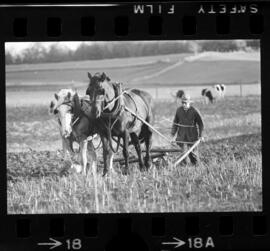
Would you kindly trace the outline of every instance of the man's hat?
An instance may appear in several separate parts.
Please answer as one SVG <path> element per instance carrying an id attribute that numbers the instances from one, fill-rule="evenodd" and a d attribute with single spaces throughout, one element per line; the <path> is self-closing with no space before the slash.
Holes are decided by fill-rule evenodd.
<path id="1" fill-rule="evenodd" d="M 192 102 L 191 98 L 189 94 L 185 94 L 184 96 L 183 94 L 182 101 L 189 102 L 189 103 Z"/>

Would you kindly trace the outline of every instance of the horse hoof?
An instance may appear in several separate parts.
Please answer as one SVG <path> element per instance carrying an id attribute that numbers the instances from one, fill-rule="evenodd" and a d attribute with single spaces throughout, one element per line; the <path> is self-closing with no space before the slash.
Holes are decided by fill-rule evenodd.
<path id="1" fill-rule="evenodd" d="M 140 168 L 141 173 L 142 172 L 147 170 L 146 166 L 145 165 L 141 165 Z"/>
<path id="2" fill-rule="evenodd" d="M 123 176 L 124 175 L 128 175 L 128 170 L 124 168 L 122 171 Z"/>
<path id="3" fill-rule="evenodd" d="M 148 169 L 151 167 L 151 163 L 152 164 L 150 159 L 144 159 L 144 164 L 147 170 Z"/>
<path id="4" fill-rule="evenodd" d="M 151 162 L 150 161 L 145 164 L 147 170 L 148 169 L 151 167 Z"/>
<path id="5" fill-rule="evenodd" d="M 108 170 L 104 169 L 103 172 L 102 177 L 104 177 L 108 172 Z"/>

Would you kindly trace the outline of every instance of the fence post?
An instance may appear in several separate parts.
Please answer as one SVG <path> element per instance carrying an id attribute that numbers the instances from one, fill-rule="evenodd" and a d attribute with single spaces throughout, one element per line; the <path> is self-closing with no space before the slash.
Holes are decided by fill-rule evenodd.
<path id="1" fill-rule="evenodd" d="M 240 84 L 240 95 L 242 98 L 243 95 L 242 84 Z"/>

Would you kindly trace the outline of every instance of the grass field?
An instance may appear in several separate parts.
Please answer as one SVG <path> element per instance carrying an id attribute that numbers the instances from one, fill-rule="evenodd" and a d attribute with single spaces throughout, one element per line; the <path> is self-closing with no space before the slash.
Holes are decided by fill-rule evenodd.
<path id="1" fill-rule="evenodd" d="M 130 174 L 126 176 L 121 174 L 120 168 L 117 163 L 106 178 L 101 178 L 102 166 L 98 167 L 97 189 L 99 212 L 105 213 L 134 212 L 171 212 L 218 211 L 262 211 L 262 173 L 260 96 L 249 96 L 240 98 L 229 97 L 211 106 L 196 102 L 194 106 L 198 107 L 203 116 L 205 123 L 205 141 L 199 147 L 202 162 L 198 166 L 194 167 L 190 165 L 174 167 L 171 165 L 176 155 L 171 155 L 162 160 L 155 162 L 148 172 L 140 172 L 136 164 L 130 165 Z M 96 212 L 94 185 L 92 173 L 87 177 L 72 172 L 69 168 L 70 163 L 62 160 L 61 152 L 55 149 L 60 149 L 59 134 L 56 125 L 47 113 L 47 107 L 39 106 L 34 109 L 30 107 L 11 107 L 7 109 L 7 131 L 8 149 L 16 150 L 16 146 L 24 145 L 24 152 L 20 152 L 20 149 L 7 153 L 8 203 L 8 212 L 12 214 L 19 213 L 85 213 Z M 169 135 L 169 122 L 163 119 L 172 120 L 175 109 L 175 104 L 168 102 L 157 102 L 155 106 L 156 121 L 155 125 L 164 135 Z M 154 136 L 154 146 L 167 146 L 161 138 Z"/>
<path id="2" fill-rule="evenodd" d="M 55 92 L 62 88 L 76 88 L 80 94 L 84 94 L 88 84 L 87 71 L 93 74 L 96 72 L 104 72 L 114 81 L 123 82 L 125 87 L 133 87 L 142 88 L 149 92 L 157 99 L 171 99 L 171 94 L 180 88 L 189 91 L 193 98 L 200 98 L 202 88 L 209 88 L 215 83 L 224 83 L 228 86 L 226 92 L 228 96 L 237 95 L 249 95 L 251 94 L 260 95 L 260 70 L 259 53 L 234 53 L 203 53 L 196 56 L 188 54 L 165 55 L 146 57 L 99 60 L 28 65 L 10 65 L 6 66 L 6 102 L 7 106 L 17 106 L 48 105 Z"/>
<path id="3" fill-rule="evenodd" d="M 262 211 L 261 105 L 260 92 L 260 70 L 259 53 L 241 53 L 226 54 L 211 53 L 200 55 L 167 55 L 137 58 L 29 65 L 14 65 L 6 67 L 7 180 L 8 214 L 43 213 L 90 213 L 97 212 L 106 213 L 135 212 L 179 212 L 248 211 Z M 189 92 L 194 100 L 194 106 L 200 110 L 205 124 L 204 141 L 199 146 L 201 163 L 195 167 L 190 165 L 173 167 L 172 163 L 177 158 L 175 154 L 167 156 L 162 160 L 157 160 L 147 172 L 140 172 L 136 164 L 130 165 L 129 175 L 123 176 L 120 167 L 117 163 L 107 177 L 102 177 L 102 166 L 98 165 L 97 190 L 91 171 L 87 178 L 70 170 L 70 161 L 63 161 L 58 126 L 54 118 L 48 115 L 48 106 L 55 92 L 62 88 L 72 87 L 77 89 L 80 94 L 84 94 L 87 84 L 87 71 L 94 73 L 98 71 L 106 72 L 113 81 L 122 81 L 126 86 L 135 86 L 147 90 L 155 99 L 155 127 L 169 138 L 171 124 L 177 105 L 172 101 L 171 93 L 181 88 Z M 227 83 L 226 98 L 211 105 L 203 104 L 200 99 L 202 83 L 209 87 L 214 83 Z M 153 142 L 153 147 L 168 147 L 168 143 L 155 134 Z M 102 152 L 98 150 L 99 161 Z M 95 194 L 99 200 L 95 203 Z M 186 87 L 180 84 L 191 84 Z M 134 154 L 132 147 L 129 153 Z M 250 86 L 251 82 L 258 83 Z"/>
<path id="4" fill-rule="evenodd" d="M 143 57 L 85 61 L 56 63 L 28 65 L 10 65 L 6 66 L 6 85 L 8 89 L 17 85 L 22 86 L 37 85 L 42 89 L 42 85 L 51 86 L 65 86 L 71 84 L 73 80 L 74 87 L 79 87 L 84 86 L 88 83 L 87 70 L 93 74 L 96 72 L 104 72 L 114 81 L 119 81 L 125 83 L 125 85 L 139 85 L 143 86 L 146 84 L 180 84 L 187 83 L 191 84 L 210 83 L 243 83 L 258 82 L 260 79 L 260 68 L 259 53 L 226 53 L 204 54 L 196 60 L 191 54 L 175 54 Z"/>

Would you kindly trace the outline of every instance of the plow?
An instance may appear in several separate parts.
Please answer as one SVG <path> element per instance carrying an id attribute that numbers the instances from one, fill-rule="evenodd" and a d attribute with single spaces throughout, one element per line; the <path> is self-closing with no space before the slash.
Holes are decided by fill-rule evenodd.
<path id="1" fill-rule="evenodd" d="M 173 148 L 155 148 L 151 149 L 151 155 L 150 155 L 152 160 L 157 159 L 162 159 L 172 153 L 180 153 L 176 160 L 173 164 L 173 166 L 175 166 L 181 163 L 189 154 L 194 148 L 198 146 L 201 141 L 201 139 L 199 139 L 185 152 L 183 154 L 181 149 Z M 125 163 L 125 159 L 121 157 L 117 158 L 116 158 L 112 161 L 115 163 L 119 163 L 120 165 L 124 165 Z M 139 159 L 137 157 L 133 156 L 129 157 L 129 163 L 135 163 L 139 162 Z"/>

